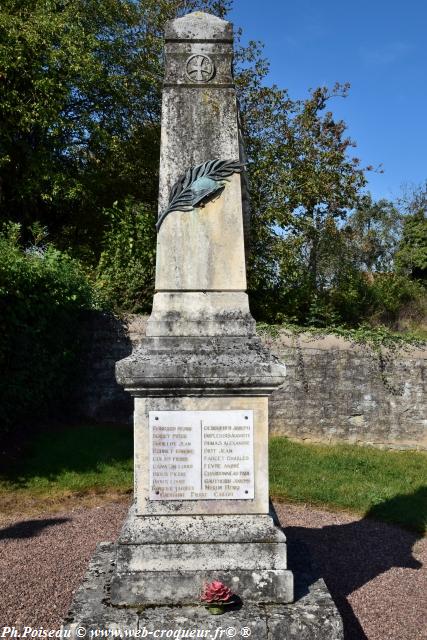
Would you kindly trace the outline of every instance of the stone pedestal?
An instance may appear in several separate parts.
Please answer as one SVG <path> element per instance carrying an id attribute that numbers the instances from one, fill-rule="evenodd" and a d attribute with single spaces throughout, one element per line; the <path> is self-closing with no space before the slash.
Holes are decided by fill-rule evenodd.
<path id="1" fill-rule="evenodd" d="M 245 601 L 256 603 L 287 603 L 293 600 L 293 574 L 287 569 L 285 536 L 276 526 L 269 512 L 268 471 L 268 395 L 283 379 L 285 368 L 262 346 L 257 337 L 148 338 L 133 355 L 117 364 L 117 379 L 135 396 L 135 504 L 120 535 L 111 590 L 112 603 L 119 605 L 189 605 L 199 601 L 203 584 L 217 580 L 225 583 Z M 167 434 L 166 417 L 178 414 L 188 431 L 192 420 L 209 416 L 210 429 L 215 429 L 215 417 L 224 422 L 214 434 L 216 438 L 206 454 L 199 450 L 200 441 L 191 456 L 187 448 L 184 463 L 173 464 L 174 471 L 184 469 L 194 462 L 221 458 L 221 462 L 210 462 L 211 471 L 204 472 L 210 482 L 218 482 L 218 491 L 187 493 L 181 500 L 178 493 L 171 499 L 155 499 L 150 471 L 156 464 L 152 457 L 150 422 L 159 418 Z M 242 427 L 251 437 L 238 440 L 229 424 L 236 413 Z M 212 456 L 209 450 L 222 451 L 224 432 L 230 443 L 227 454 Z M 247 487 L 247 499 L 240 490 L 239 497 L 223 497 L 241 487 Z M 242 453 L 243 442 L 247 443 L 244 456 L 234 456 L 236 448 Z M 170 483 L 169 469 L 159 473 Z M 241 457 L 250 458 L 243 472 Z M 241 473 L 251 476 L 245 485 Z M 233 476 L 240 484 L 232 485 Z M 199 464 L 196 475 L 202 470 Z"/>
<path id="2" fill-rule="evenodd" d="M 70 611 L 62 628 L 70 632 L 70 640 L 93 636 L 97 637 L 136 638 L 210 638 L 214 640 L 230 637 L 264 640 L 343 640 L 343 625 L 339 614 L 323 580 L 314 580 L 306 570 L 295 573 L 298 600 L 291 604 L 256 604 L 246 601 L 220 616 L 213 616 L 202 606 L 131 607 L 126 608 L 112 606 L 110 592 L 115 588 L 111 583 L 116 549 L 114 544 L 102 543 L 98 547 L 82 585 L 76 594 Z M 307 550 L 302 550 L 305 561 L 307 565 Z"/>
<path id="3" fill-rule="evenodd" d="M 116 551 L 116 565 L 111 586 L 111 602 L 117 605 L 168 605 L 181 606 L 198 604 L 204 583 L 218 580 L 225 583 L 245 602 L 259 604 L 275 602 L 287 603 L 293 601 L 293 575 L 286 568 L 286 547 L 285 536 L 274 524 L 270 516 L 239 515 L 147 516 L 137 517 L 134 507 L 130 512 L 121 534 Z"/>

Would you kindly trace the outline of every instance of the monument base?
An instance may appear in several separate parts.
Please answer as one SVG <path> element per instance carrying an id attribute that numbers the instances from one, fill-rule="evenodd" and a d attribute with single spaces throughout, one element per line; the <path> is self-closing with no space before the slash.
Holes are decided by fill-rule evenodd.
<path id="1" fill-rule="evenodd" d="M 269 515 L 238 515 L 138 516 L 133 505 L 123 527 L 116 549 L 116 562 L 111 585 L 111 600 L 113 604 L 129 606 L 178 605 L 192 605 L 198 602 L 204 584 L 219 580 L 231 588 L 232 592 L 246 602 L 261 603 L 288 603 L 293 601 L 293 576 L 291 571 L 287 570 L 286 539 L 281 529 L 274 524 L 273 517 Z"/>
<path id="2" fill-rule="evenodd" d="M 293 604 L 271 605 L 257 605 L 243 601 L 242 605 L 219 616 L 212 616 L 204 606 L 181 607 L 177 606 L 141 608 L 126 608 L 114 606 L 111 601 L 110 589 L 116 553 L 116 545 L 109 543 L 100 543 L 91 562 L 84 581 L 76 594 L 69 613 L 63 625 L 63 630 L 69 631 L 71 640 L 86 637 L 153 638 L 210 638 L 214 640 L 229 637 L 249 637 L 259 640 L 344 640 L 341 618 L 323 580 L 313 581 L 308 573 L 295 571 L 297 600 Z"/>

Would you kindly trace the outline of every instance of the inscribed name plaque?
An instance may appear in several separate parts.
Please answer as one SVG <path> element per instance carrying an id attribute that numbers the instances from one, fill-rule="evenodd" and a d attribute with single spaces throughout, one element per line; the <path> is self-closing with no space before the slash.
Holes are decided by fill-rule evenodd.
<path id="1" fill-rule="evenodd" d="M 149 411 L 150 457 L 150 500 L 224 500 L 229 499 L 249 500 L 254 499 L 253 414 L 253 410 L 234 410 L 230 411 Z"/>

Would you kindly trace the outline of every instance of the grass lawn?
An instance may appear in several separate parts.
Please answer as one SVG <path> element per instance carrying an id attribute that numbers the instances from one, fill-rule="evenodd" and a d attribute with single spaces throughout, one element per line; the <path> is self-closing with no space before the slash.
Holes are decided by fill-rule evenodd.
<path id="1" fill-rule="evenodd" d="M 0 473 L 0 513 L 15 513 L 19 511 L 34 513 L 43 505 L 51 511 L 57 511 L 82 502 L 87 503 L 102 495 L 118 496 L 131 492 L 133 485 L 133 433 L 131 427 L 119 427 L 108 425 L 82 425 L 84 426 L 62 428 L 37 435 L 18 464 L 14 464 L 6 473 Z"/>
<path id="2" fill-rule="evenodd" d="M 270 488 L 273 498 L 351 511 L 408 527 L 424 533 L 427 519 L 427 453 L 410 451 L 398 452 L 346 445 L 331 446 L 296 443 L 283 438 L 273 438 L 270 442 Z M 56 510 L 66 507 L 72 498 L 104 495 L 119 496 L 131 492 L 133 484 L 132 432 L 130 428 L 101 425 L 62 428 L 57 431 L 37 435 L 21 462 L 0 475 L 0 512 L 17 514 L 34 507 L 44 506 Z"/>
<path id="3" fill-rule="evenodd" d="M 270 493 L 276 498 L 294 502 L 300 502 L 355 512 L 384 521 L 399 524 L 425 534 L 427 522 L 427 452 L 382 450 L 352 445 L 317 445 L 300 443 L 277 437 L 270 440 Z"/>

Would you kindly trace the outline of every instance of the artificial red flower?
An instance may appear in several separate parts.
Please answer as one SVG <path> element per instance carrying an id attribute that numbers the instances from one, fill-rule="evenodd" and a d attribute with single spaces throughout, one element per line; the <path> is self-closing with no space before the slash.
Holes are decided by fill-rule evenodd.
<path id="1" fill-rule="evenodd" d="M 223 603 L 227 602 L 231 599 L 233 595 L 230 589 L 220 581 L 215 581 L 204 585 L 203 592 L 201 598 L 202 601 L 208 603 Z"/>

